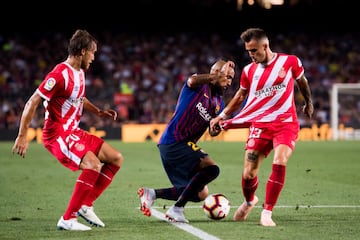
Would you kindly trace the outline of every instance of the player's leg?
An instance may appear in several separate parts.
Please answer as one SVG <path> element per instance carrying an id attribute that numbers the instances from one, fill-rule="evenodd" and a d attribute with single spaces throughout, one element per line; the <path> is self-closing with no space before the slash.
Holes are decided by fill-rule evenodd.
<path id="1" fill-rule="evenodd" d="M 272 219 L 272 210 L 276 204 L 285 182 L 286 164 L 292 152 L 292 151 L 287 145 L 281 144 L 274 149 L 274 160 L 272 166 L 272 170 L 266 185 L 265 200 L 264 207 L 261 216 L 260 224 L 264 226 L 276 226 L 275 222 Z"/>
<path id="2" fill-rule="evenodd" d="M 123 161 L 123 157 L 121 153 L 106 142 L 103 142 L 97 156 L 102 163 L 100 174 L 96 181 L 92 190 L 86 197 L 82 203 L 81 207 L 79 210 L 78 214 L 90 223 L 96 226 L 104 227 L 105 225 L 97 216 L 94 211 L 93 205 L 96 199 L 101 196 L 101 195 L 109 185 L 110 185 L 121 166 Z"/>
<path id="3" fill-rule="evenodd" d="M 258 172 L 261 164 L 265 158 L 269 153 L 272 149 L 272 142 L 267 134 L 267 132 L 260 128 L 254 126 L 250 128 L 250 132 L 248 140 L 245 149 L 244 163 L 241 182 L 244 201 L 239 207 L 235 213 L 233 219 L 236 221 L 242 221 L 246 220 L 246 219 L 253 208 L 258 202 L 258 198 L 255 194 L 258 186 Z"/>
<path id="4" fill-rule="evenodd" d="M 299 127 L 298 123 L 294 123 L 280 124 L 272 123 L 272 129 L 274 136 L 273 143 L 274 141 L 274 157 L 272 167 L 272 171 L 267 182 L 266 186 L 266 190 L 264 208 L 261 215 L 260 224 L 264 226 L 276 226 L 275 222 L 272 219 L 272 211 L 276 204 L 281 192 L 284 185 L 286 172 L 286 167 L 287 163 L 291 156 L 294 149 L 296 140 L 298 135 Z"/>
<path id="5" fill-rule="evenodd" d="M 103 164 L 102 165 L 99 178 L 97 180 L 91 193 L 84 202 L 85 205 L 92 206 L 94 202 L 104 191 L 111 183 L 114 177 L 117 173 L 121 167 L 123 161 L 123 157 L 121 153 L 106 142 L 105 141 L 102 145 L 98 154 L 98 157 Z"/>
<path id="6" fill-rule="evenodd" d="M 167 152 L 172 152 L 176 153 L 177 149 L 177 144 L 171 145 L 158 145 L 163 166 L 163 167 L 171 183 L 175 183 L 177 187 L 173 186 L 168 188 L 156 188 L 158 189 L 144 187 L 140 187 L 137 192 L 137 194 L 140 200 L 140 211 L 146 216 L 151 216 L 151 213 L 153 202 L 158 198 L 169 200 L 174 200 L 178 199 L 178 198 L 185 187 L 186 181 L 182 179 L 184 178 L 184 173 L 177 171 L 172 162 L 176 162 L 177 154 L 172 155 Z"/>
<path id="7" fill-rule="evenodd" d="M 178 159 L 182 162 L 182 168 L 180 172 L 183 174 L 186 173 L 191 173 L 183 179 L 187 181 L 185 188 L 173 206 L 168 210 L 166 214 L 167 218 L 173 221 L 182 222 L 188 222 L 183 214 L 184 207 L 188 201 L 199 201 L 204 200 L 199 198 L 199 196 L 206 197 L 208 193 L 208 189 L 204 187 L 218 176 L 220 171 L 219 168 L 206 152 L 205 152 L 193 143 L 191 144 L 183 144 L 181 148 L 181 152 L 182 160 Z"/>
<path id="8" fill-rule="evenodd" d="M 74 218 L 74 215 L 78 215 L 78 211 L 81 210 L 83 203 L 87 196 L 89 196 L 93 189 L 100 175 L 99 173 L 101 168 L 101 164 L 99 160 L 93 152 L 88 151 L 82 159 L 80 166 L 82 171 L 77 180 L 71 197 L 68 206 L 64 215 L 64 218 L 69 215 Z M 104 226 L 104 223 L 96 217 L 97 219 L 91 221 L 85 218 L 89 223 L 98 226 Z M 93 212 L 93 208 L 88 210 L 87 215 L 92 214 L 89 212 Z M 83 217 L 85 216 L 79 215 Z"/>
<path id="9" fill-rule="evenodd" d="M 207 155 L 201 158 L 202 165 L 188 182 L 185 188 L 177 200 L 174 205 L 180 207 L 185 206 L 188 201 L 198 202 L 204 200 L 208 194 L 208 190 L 205 186 L 217 178 L 220 172 L 219 168 L 211 158 Z"/>
<path id="10" fill-rule="evenodd" d="M 81 169 L 83 169 L 75 184 L 74 189 L 65 212 L 58 222 L 58 229 L 75 230 L 89 230 L 89 229 L 79 225 L 76 220 L 78 211 L 80 208 L 82 202 L 92 189 L 98 177 L 101 166 L 100 161 L 93 152 L 100 148 L 99 146 L 103 143 L 101 139 L 95 144 L 91 145 L 87 144 L 87 138 L 82 136 L 84 132 L 78 131 L 68 135 L 69 134 L 64 134 L 58 137 L 56 141 L 50 142 L 44 142 L 44 146 L 66 167 L 74 171 Z"/>
<path id="11" fill-rule="evenodd" d="M 257 176 L 260 165 L 265 156 L 258 151 L 250 150 L 246 150 L 245 154 L 245 158 L 241 182 L 243 195 L 244 197 L 244 201 L 239 207 L 236 211 L 233 218 L 236 221 L 242 221 L 246 220 L 249 214 L 253 208 L 258 202 L 258 198 L 255 194 L 258 187 L 258 176 Z"/>

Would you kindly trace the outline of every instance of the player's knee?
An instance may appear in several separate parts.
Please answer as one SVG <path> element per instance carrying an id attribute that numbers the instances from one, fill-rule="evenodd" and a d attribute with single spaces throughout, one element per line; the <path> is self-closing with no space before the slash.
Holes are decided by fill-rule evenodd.
<path id="1" fill-rule="evenodd" d="M 257 171 L 251 170 L 249 171 L 244 171 L 243 174 L 243 178 L 246 180 L 254 179 L 257 175 Z"/>
<path id="2" fill-rule="evenodd" d="M 218 177 L 220 173 L 220 168 L 216 165 L 212 165 L 207 167 L 206 168 L 207 171 L 210 177 L 211 175 L 213 180 L 214 179 Z"/>
<path id="3" fill-rule="evenodd" d="M 99 172 L 101 171 L 102 165 L 100 161 L 95 155 L 90 152 L 84 156 L 80 165 L 80 168 L 83 169 L 90 169 Z"/>
<path id="4" fill-rule="evenodd" d="M 118 151 L 114 158 L 114 160 L 112 164 L 117 165 L 115 166 L 121 167 L 122 164 L 124 159 L 122 154 L 119 152 Z"/>
<path id="5" fill-rule="evenodd" d="M 273 164 L 286 166 L 289 158 L 287 156 L 283 155 L 284 156 L 279 156 L 273 159 Z"/>

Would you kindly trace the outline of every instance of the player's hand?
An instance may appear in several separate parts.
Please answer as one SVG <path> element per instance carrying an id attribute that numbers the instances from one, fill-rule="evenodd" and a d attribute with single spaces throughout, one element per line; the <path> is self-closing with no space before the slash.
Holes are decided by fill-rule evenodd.
<path id="1" fill-rule="evenodd" d="M 117 113 L 116 111 L 112 109 L 107 109 L 109 110 L 103 110 L 99 111 L 99 116 L 104 117 L 109 117 L 113 119 L 114 120 L 118 119 L 117 118 Z"/>
<path id="2" fill-rule="evenodd" d="M 221 118 L 218 116 L 216 117 L 212 119 L 211 118 L 209 129 L 209 131 L 214 132 L 218 132 L 219 130 L 219 133 L 222 129 L 220 124 L 221 122 Z"/>
<path id="3" fill-rule="evenodd" d="M 302 110 L 307 117 L 311 119 L 312 117 L 313 111 L 314 113 L 314 108 L 312 103 L 310 102 L 306 104 L 305 104 L 302 109 Z"/>
<path id="4" fill-rule="evenodd" d="M 227 61 L 222 67 L 220 72 L 226 76 L 230 76 L 229 75 L 231 76 L 235 74 L 234 73 L 235 63 L 232 61 Z"/>
<path id="5" fill-rule="evenodd" d="M 26 137 L 19 137 L 19 135 L 16 139 L 14 144 L 12 148 L 12 152 L 13 154 L 15 153 L 19 155 L 24 158 L 25 158 L 26 153 L 28 148 L 28 143 L 26 139 Z"/>
<path id="6" fill-rule="evenodd" d="M 219 125 L 217 125 L 213 128 L 212 127 L 211 129 L 209 125 L 209 131 L 210 136 L 214 137 L 219 135 L 222 129 L 221 129 Z"/>
<path id="7" fill-rule="evenodd" d="M 234 62 L 230 61 L 227 61 L 223 66 L 220 71 L 220 76 L 219 83 L 226 88 L 230 86 L 235 75 L 235 71 L 234 69 L 235 65 Z M 225 83 L 225 86 L 224 85 Z"/>

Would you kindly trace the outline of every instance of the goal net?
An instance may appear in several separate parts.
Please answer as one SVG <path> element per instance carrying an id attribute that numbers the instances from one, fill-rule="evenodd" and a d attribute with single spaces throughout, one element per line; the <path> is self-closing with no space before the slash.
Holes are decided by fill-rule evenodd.
<path id="1" fill-rule="evenodd" d="M 331 118 L 332 140 L 360 140 L 360 83 L 337 83 L 332 85 L 331 94 Z"/>

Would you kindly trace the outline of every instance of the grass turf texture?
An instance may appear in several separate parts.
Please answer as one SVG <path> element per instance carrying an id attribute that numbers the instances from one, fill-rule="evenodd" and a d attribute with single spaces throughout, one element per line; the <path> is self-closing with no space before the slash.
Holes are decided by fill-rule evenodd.
<path id="1" fill-rule="evenodd" d="M 229 216 L 221 221 L 208 220 L 200 207 L 202 203 L 188 203 L 185 213 L 191 225 L 221 239 L 293 239 L 315 239 L 319 240 L 344 239 L 355 239 L 360 237 L 360 157 L 360 141 L 341 141 L 337 142 L 298 142 L 295 151 L 288 164 L 285 186 L 273 214 L 273 219 L 278 225 L 274 228 L 265 228 L 258 225 L 263 201 L 265 185 L 271 169 L 272 154 L 265 160 L 259 173 L 259 187 L 257 193 L 260 200 L 258 205 L 249 216 L 246 222 L 232 222 L 232 215 L 243 200 L 241 192 L 240 181 L 243 162 L 244 143 L 202 142 L 198 144 L 217 161 L 221 169 L 220 176 L 208 186 L 211 193 L 222 193 L 226 195 L 232 206 Z M 108 141 L 122 152 L 125 158 L 123 166 L 113 182 L 95 204 L 95 209 L 98 215 L 106 224 L 106 228 L 95 228 L 91 231 L 83 232 L 60 231 L 56 229 L 56 224 L 66 207 L 76 179 L 80 172 L 72 172 L 62 166 L 39 144 L 32 142 L 25 159 L 11 153 L 12 142 L 0 142 L 0 240 L 41 239 L 115 239 L 139 240 L 144 239 L 181 239 L 186 240 L 199 238 L 168 223 L 153 217 L 148 218 L 139 211 L 139 200 L 136 193 L 139 186 L 156 187 L 169 187 L 169 182 L 163 170 L 156 145 L 152 142 L 138 143 L 123 143 L 119 141 Z M 174 202 L 158 199 L 153 206 L 159 211 L 164 212 Z M 85 223 L 82 219 L 78 221 Z"/>

